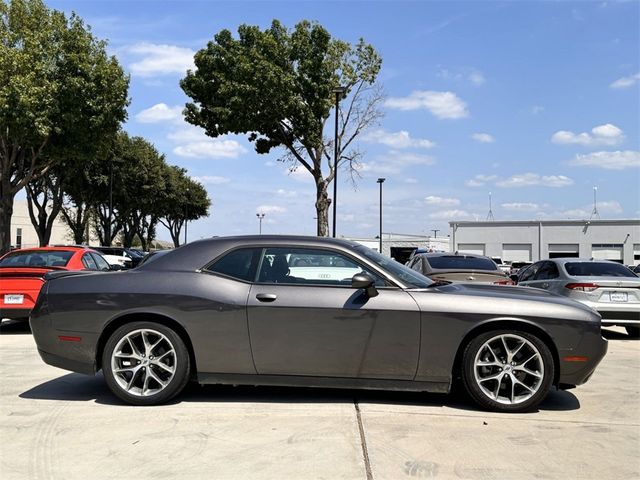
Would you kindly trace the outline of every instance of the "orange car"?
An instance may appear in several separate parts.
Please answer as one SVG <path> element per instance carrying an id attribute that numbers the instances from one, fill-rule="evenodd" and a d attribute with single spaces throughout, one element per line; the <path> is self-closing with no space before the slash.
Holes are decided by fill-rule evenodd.
<path id="1" fill-rule="evenodd" d="M 50 271 L 59 270 L 86 270 L 107 271 L 111 268 L 101 254 L 87 247 L 67 246 L 63 247 L 44 247 L 14 250 L 6 254 L 0 258 L 0 319 L 20 319 L 27 320 L 44 282 L 44 275 Z"/>

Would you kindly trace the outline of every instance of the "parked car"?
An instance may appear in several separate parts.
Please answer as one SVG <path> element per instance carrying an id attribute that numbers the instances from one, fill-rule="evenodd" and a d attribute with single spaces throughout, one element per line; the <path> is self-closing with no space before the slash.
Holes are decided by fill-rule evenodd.
<path id="1" fill-rule="evenodd" d="M 632 271 L 637 274 L 640 274 L 640 264 L 634 267 Z"/>
<path id="2" fill-rule="evenodd" d="M 504 285 L 513 285 L 512 281 L 491 258 L 482 255 L 455 253 L 424 253 L 415 255 L 408 266 L 435 281 L 446 281 L 468 283 L 482 283 Z"/>
<path id="3" fill-rule="evenodd" d="M 524 261 L 513 261 L 512 263 L 511 261 L 509 275 L 516 275 L 522 269 L 532 264 L 532 262 Z"/>
<path id="4" fill-rule="evenodd" d="M 623 265 L 612 261 L 574 258 L 559 258 L 536 262 L 518 277 L 518 285 L 539 288 L 576 300 L 596 310 L 602 317 L 602 325 L 617 325 L 624 326 L 630 336 L 640 337 L 640 278 Z"/>
<path id="5" fill-rule="evenodd" d="M 606 352 L 607 343 L 600 334 L 600 315 L 584 305 L 539 290 L 484 285 L 440 284 L 365 246 L 343 240 L 312 237 L 275 236 L 217 237 L 189 243 L 135 269 L 115 275 L 78 275 L 51 279 L 42 291 L 29 321 L 41 358 L 48 364 L 90 375 L 101 369 L 107 384 L 114 394 L 130 404 L 147 405 L 165 402 L 179 393 L 191 378 L 203 383 L 331 387 L 446 392 L 459 378 L 472 398 L 483 408 L 511 413 L 533 409 L 546 395 L 552 385 L 567 389 L 587 381 Z M 317 271 L 310 274 L 300 270 L 292 277 L 290 263 L 294 257 L 319 259 Z M 351 278 L 338 279 L 334 269 L 358 270 Z"/>
<path id="6" fill-rule="evenodd" d="M 98 252 L 84 247 L 40 247 L 27 249 L 16 249 L 0 257 L 0 318 L 17 319 L 27 320 L 30 312 L 36 301 L 39 292 L 44 282 L 44 275 L 55 270 L 88 270 L 92 271 L 101 270 L 110 270 L 110 266 Z"/>
<path id="7" fill-rule="evenodd" d="M 125 268 L 133 268 L 137 266 L 145 256 L 133 249 L 121 247 L 108 247 L 100 246 L 98 247 L 91 247 L 102 253 L 109 263 L 119 265 Z"/>

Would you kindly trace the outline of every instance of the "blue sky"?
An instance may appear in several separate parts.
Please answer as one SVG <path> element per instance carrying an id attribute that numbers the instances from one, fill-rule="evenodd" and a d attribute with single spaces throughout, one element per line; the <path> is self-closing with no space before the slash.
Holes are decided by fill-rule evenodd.
<path id="1" fill-rule="evenodd" d="M 183 121 L 180 112 L 187 99 L 177 83 L 191 63 L 192 55 L 224 27 L 234 32 L 242 22 L 267 27 L 275 17 L 290 28 L 302 19 L 317 20 L 335 37 L 355 43 L 361 36 L 374 46 L 384 59 L 380 79 L 387 97 L 382 122 L 360 140 L 364 167 L 356 189 L 348 181 L 339 182 L 338 235 L 374 237 L 378 229 L 378 176 L 387 177 L 384 186 L 385 231 L 417 234 L 436 229 L 448 231 L 448 220 L 486 219 L 490 191 L 495 219 L 588 219 L 592 208 L 593 186 L 598 185 L 598 206 L 601 218 L 638 218 L 640 214 L 640 2 L 390 2 L 327 2 L 51 1 L 48 6 L 81 15 L 131 75 L 129 118 L 125 128 L 130 134 L 144 136 L 166 155 L 168 162 L 182 166 L 206 185 L 213 203 L 211 215 L 190 225 L 189 238 L 258 232 L 257 211 L 266 213 L 262 232 L 315 234 L 314 186 L 303 170 L 290 175 L 275 153 L 259 156 L 243 136 L 210 139 Z M 159 238 L 168 239 L 168 234 L 160 229 Z"/>

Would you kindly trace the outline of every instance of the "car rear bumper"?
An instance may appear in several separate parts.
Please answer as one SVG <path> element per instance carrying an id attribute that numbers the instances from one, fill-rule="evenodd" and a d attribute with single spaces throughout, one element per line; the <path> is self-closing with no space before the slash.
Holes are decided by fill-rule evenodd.
<path id="1" fill-rule="evenodd" d="M 79 361 L 57 355 L 38 349 L 38 352 L 44 362 L 52 366 L 71 371 L 90 375 L 94 375 L 96 370 L 95 368 L 95 364 Z"/>
<path id="2" fill-rule="evenodd" d="M 21 319 L 28 320 L 32 308 L 7 308 L 3 306 L 0 310 L 0 319 Z"/>
<path id="3" fill-rule="evenodd" d="M 621 303 L 609 302 L 595 302 L 579 299 L 575 299 L 597 311 L 602 316 L 602 324 L 611 326 L 614 325 L 640 325 L 640 304 L 636 302 Z"/>

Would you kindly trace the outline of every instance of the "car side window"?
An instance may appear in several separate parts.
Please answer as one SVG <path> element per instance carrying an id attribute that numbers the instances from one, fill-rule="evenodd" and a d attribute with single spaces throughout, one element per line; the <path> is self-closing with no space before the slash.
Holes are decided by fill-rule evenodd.
<path id="1" fill-rule="evenodd" d="M 98 268 L 94 260 L 88 252 L 83 254 L 82 259 L 82 263 L 85 268 L 91 270 L 97 270 Z"/>
<path id="2" fill-rule="evenodd" d="M 109 271 L 110 267 L 108 263 L 102 256 L 96 253 L 91 253 L 91 255 L 95 262 L 97 266 L 98 270 L 105 271 Z"/>
<path id="3" fill-rule="evenodd" d="M 250 282 L 255 279 L 255 274 L 262 250 L 262 248 L 244 248 L 231 251 L 224 255 L 203 270 L 209 272 L 218 274 L 244 281 Z"/>
<path id="4" fill-rule="evenodd" d="M 535 276 L 535 280 L 546 280 L 558 278 L 559 274 L 556 264 L 552 262 L 546 261 L 548 262 L 543 262 L 543 266 L 538 270 Z"/>
<path id="5" fill-rule="evenodd" d="M 266 248 L 261 263 L 258 282 L 265 283 L 308 285 L 350 286 L 353 275 L 365 273 L 374 278 L 376 286 L 387 286 L 386 280 L 364 267 L 354 260 L 338 252 L 330 250 L 307 248 Z"/>
<path id="6" fill-rule="evenodd" d="M 534 276 L 537 272 L 541 266 L 542 262 L 540 262 L 532 265 L 525 269 L 525 270 L 520 276 L 518 280 L 519 284 L 521 282 L 532 280 Z"/>

